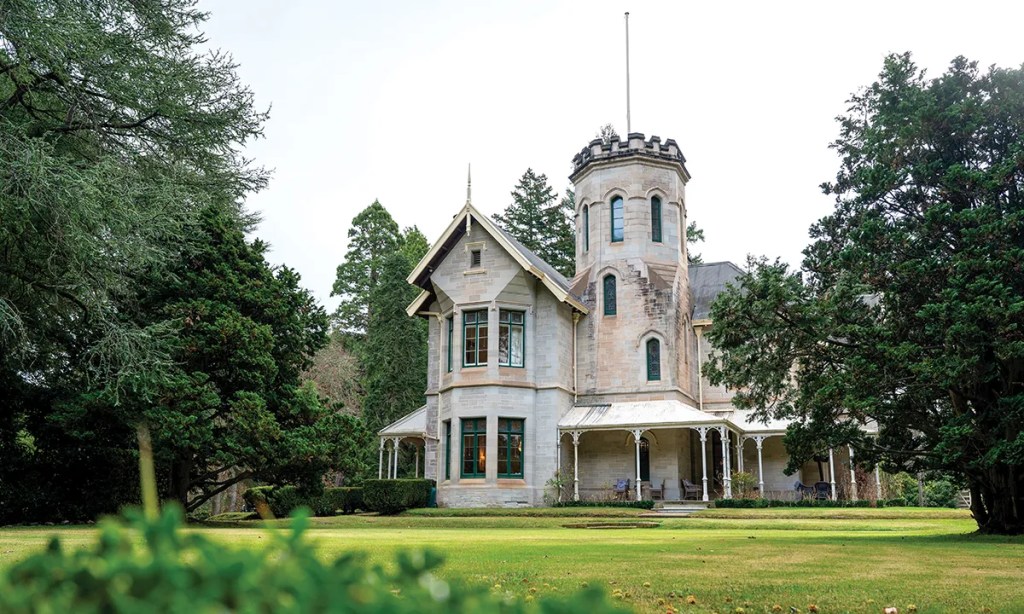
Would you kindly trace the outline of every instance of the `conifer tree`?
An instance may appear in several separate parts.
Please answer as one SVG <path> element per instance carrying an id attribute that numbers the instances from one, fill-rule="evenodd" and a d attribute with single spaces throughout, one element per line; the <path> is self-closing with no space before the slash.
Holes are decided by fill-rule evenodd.
<path id="1" fill-rule="evenodd" d="M 561 200 L 548 184 L 546 175 L 536 173 L 528 167 L 511 193 L 512 202 L 503 213 L 493 216 L 496 222 L 523 245 L 538 255 L 566 277 L 572 277 L 575 271 L 575 246 L 572 219 L 575 214 L 573 197 L 568 194 Z"/>
<path id="2" fill-rule="evenodd" d="M 380 279 L 384 260 L 402 246 L 402 236 L 398 225 L 381 203 L 376 200 L 354 218 L 348 232 L 348 245 L 344 261 L 337 268 L 337 276 L 331 294 L 342 299 L 334 315 L 335 326 L 341 331 L 358 336 L 366 334 L 370 316 L 369 295 Z"/>

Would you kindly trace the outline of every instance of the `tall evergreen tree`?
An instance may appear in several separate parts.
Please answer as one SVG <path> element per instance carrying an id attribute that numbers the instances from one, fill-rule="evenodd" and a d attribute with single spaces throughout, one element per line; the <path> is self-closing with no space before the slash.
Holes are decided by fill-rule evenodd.
<path id="1" fill-rule="evenodd" d="M 427 369 L 427 323 L 418 318 L 408 316 L 405 309 L 415 293 L 406 279 L 412 268 L 407 254 L 397 251 L 384 260 L 379 282 L 370 293 L 370 318 L 362 355 L 366 376 L 363 415 L 369 427 L 376 431 L 423 404 Z"/>
<path id="2" fill-rule="evenodd" d="M 834 148 L 842 155 L 836 181 L 822 187 L 836 198 L 835 211 L 813 226 L 802 270 L 795 273 L 779 262 L 753 260 L 739 287 L 723 293 L 713 306 L 710 339 L 717 350 L 708 369 L 710 379 L 737 389 L 736 405 L 757 408 L 760 416 L 795 418 L 786 440 L 794 465 L 830 447 L 852 444 L 858 459 L 895 469 L 948 471 L 963 476 L 972 491 L 972 512 L 981 532 L 1024 533 L 1024 69 L 997 69 L 980 74 L 975 64 L 958 57 L 943 75 L 929 81 L 906 54 L 887 57 L 878 81 L 852 97 Z M 857 424 L 869 421 L 879 425 L 878 438 L 863 434 Z"/>
<path id="3" fill-rule="evenodd" d="M 332 296 L 341 296 L 341 302 L 334 315 L 335 324 L 341 331 L 359 336 L 366 334 L 370 316 L 369 295 L 380 279 L 384 260 L 402 246 L 402 236 L 398 225 L 381 203 L 375 200 L 372 204 L 358 214 L 353 220 L 348 232 L 349 241 L 344 261 L 337 268 L 336 280 L 333 287 Z"/>
<path id="4" fill-rule="evenodd" d="M 572 277 L 575 271 L 575 244 L 573 236 L 574 199 L 569 194 L 559 201 L 558 196 L 548 184 L 546 174 L 537 174 L 528 167 L 511 193 L 512 202 L 503 213 L 492 216 L 498 224 L 521 243 L 546 261 L 566 277 Z"/>

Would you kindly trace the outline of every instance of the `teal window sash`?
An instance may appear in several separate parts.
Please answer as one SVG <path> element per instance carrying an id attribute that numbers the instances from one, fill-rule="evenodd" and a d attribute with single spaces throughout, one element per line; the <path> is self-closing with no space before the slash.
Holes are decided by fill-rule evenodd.
<path id="1" fill-rule="evenodd" d="M 624 239 L 624 221 L 623 200 L 621 196 L 616 196 L 611 201 L 610 214 L 611 212 L 611 242 L 622 242 Z"/>
<path id="2" fill-rule="evenodd" d="M 524 478 L 524 448 L 525 442 L 524 419 L 499 418 L 498 423 L 498 478 Z"/>
<path id="3" fill-rule="evenodd" d="M 463 312 L 463 367 L 482 366 L 487 365 L 488 355 L 488 310 L 479 310 Z"/>
<path id="4" fill-rule="evenodd" d="M 660 366 L 660 342 L 656 339 L 651 339 L 647 341 L 646 347 L 647 369 L 647 381 L 658 381 L 661 379 Z"/>
<path id="5" fill-rule="evenodd" d="M 451 421 L 449 420 L 444 422 L 445 430 L 445 457 L 444 476 L 445 480 L 450 480 L 451 440 Z"/>
<path id="6" fill-rule="evenodd" d="M 499 366 L 525 367 L 525 312 L 501 309 L 499 313 Z"/>
<path id="7" fill-rule="evenodd" d="M 583 251 L 588 253 L 589 249 L 589 228 L 590 224 L 589 219 L 589 206 L 584 206 L 583 211 Z"/>
<path id="8" fill-rule="evenodd" d="M 662 222 L 661 199 L 655 195 L 651 200 L 651 219 L 652 241 L 658 243 L 662 242 Z"/>
<path id="9" fill-rule="evenodd" d="M 453 315 L 447 318 L 447 370 L 449 373 L 453 371 L 453 341 L 454 319 Z"/>
<path id="10" fill-rule="evenodd" d="M 611 274 L 607 274 L 603 280 L 603 311 L 604 315 L 616 315 L 617 311 L 616 282 L 616 278 Z"/>
<path id="11" fill-rule="evenodd" d="M 471 418 L 461 420 L 462 450 L 461 478 L 474 478 L 485 477 L 486 465 L 486 418 Z"/>

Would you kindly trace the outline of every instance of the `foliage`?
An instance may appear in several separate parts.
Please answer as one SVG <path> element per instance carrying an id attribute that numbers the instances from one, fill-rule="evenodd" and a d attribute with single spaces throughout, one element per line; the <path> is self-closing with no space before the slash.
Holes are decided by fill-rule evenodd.
<path id="1" fill-rule="evenodd" d="M 819 500 L 813 499 L 791 500 L 778 500 L 758 498 L 740 498 L 738 499 L 719 499 L 714 501 L 715 508 L 740 508 L 744 509 L 796 507 L 801 508 L 813 507 L 820 508 L 853 508 L 882 507 L 873 500 L 839 500 L 833 501 L 829 499 Z"/>
<path id="2" fill-rule="evenodd" d="M 328 563 L 321 562 L 314 547 L 302 538 L 309 522 L 302 516 L 294 517 L 291 532 L 269 533 L 269 544 L 259 550 L 228 548 L 197 533 L 182 533 L 180 514 L 173 506 L 158 519 L 146 520 L 138 513 L 129 514 L 127 525 L 114 521 L 105 522 L 97 543 L 88 549 L 68 553 L 56 538 L 45 551 L 27 559 L 0 576 L 0 610 L 14 614 L 43 611 L 92 613 L 107 612 L 204 612 L 209 611 L 270 612 L 506 612 L 626 612 L 612 605 L 599 589 L 585 590 L 565 599 L 545 598 L 532 607 L 525 600 L 510 600 L 479 587 L 439 579 L 436 574 L 442 558 L 430 552 L 400 553 L 390 571 L 379 565 L 369 565 L 364 555 L 346 554 Z M 139 544 L 135 532 L 143 537 Z"/>
<path id="3" fill-rule="evenodd" d="M 314 383 L 319 394 L 327 398 L 334 407 L 347 413 L 358 413 L 362 407 L 364 392 L 362 388 L 363 373 L 358 357 L 352 349 L 350 341 L 343 333 L 335 332 L 330 335 L 328 343 L 314 355 L 311 366 L 303 373 L 302 378 Z"/>
<path id="4" fill-rule="evenodd" d="M 758 481 L 752 472 L 738 471 L 733 471 L 731 477 L 731 485 L 735 496 L 741 498 L 746 498 L 758 495 L 755 489 L 758 485 Z"/>
<path id="5" fill-rule="evenodd" d="M 600 139 L 602 143 L 606 145 L 620 140 L 620 137 L 611 123 L 608 123 L 601 126 L 594 138 Z"/>
<path id="6" fill-rule="evenodd" d="M 310 510 L 316 517 L 334 516 L 340 512 L 349 514 L 363 508 L 362 489 L 357 487 L 326 487 L 319 493 L 307 491 L 290 485 L 280 487 L 268 486 L 258 486 L 247 489 L 243 496 L 248 507 L 258 510 L 265 505 L 274 517 L 283 518 L 302 508 Z"/>
<path id="7" fill-rule="evenodd" d="M 575 271 L 575 245 L 573 220 L 575 216 L 575 201 L 571 189 L 561 200 L 548 184 L 546 175 L 536 173 L 528 167 L 511 193 L 512 203 L 507 206 L 504 212 L 493 216 L 497 224 L 523 245 L 536 254 L 567 278 L 571 278 Z"/>
<path id="8" fill-rule="evenodd" d="M 159 367 L 167 362 L 161 348 L 170 331 L 160 328 L 140 328 L 111 306 L 133 289 L 137 275 L 173 263 L 178 245 L 187 239 L 188 225 L 202 207 L 214 202 L 233 203 L 266 183 L 266 173 L 243 158 L 238 151 L 245 140 L 260 136 L 266 115 L 253 109 L 252 93 L 238 81 L 232 59 L 224 53 L 203 51 L 203 37 L 197 28 L 206 18 L 192 0 L 140 3 L 101 0 L 87 4 L 66 0 L 5 2 L 0 25 L 0 263 L 0 369 L 15 373 L 31 371 L 29 381 L 52 388 L 79 363 L 89 367 L 89 375 L 117 387 L 123 378 Z"/>
<path id="9" fill-rule="evenodd" d="M 344 262 L 337 267 L 337 277 L 332 290 L 332 296 L 341 296 L 341 302 L 334 315 L 335 326 L 340 330 L 349 333 L 362 334 L 366 333 L 371 314 L 369 304 L 369 294 L 380 280 L 384 261 L 388 256 L 400 250 L 402 243 L 402 236 L 398 225 L 380 202 L 376 201 L 355 216 L 348 231 L 348 244 Z"/>
<path id="10" fill-rule="evenodd" d="M 878 81 L 852 97 L 834 146 L 843 160 L 835 181 L 822 187 L 836 198 L 835 211 L 812 227 L 802 272 L 792 272 L 785 264 L 754 258 L 737 288 L 723 293 L 713 306 L 710 339 L 718 350 L 707 368 L 711 381 L 738 389 L 734 404 L 755 408 L 761 417 L 795 418 L 786 440 L 794 465 L 829 447 L 853 444 L 861 463 L 882 462 L 889 470 L 941 471 L 963 476 L 972 492 L 972 510 L 981 532 L 1024 533 L 1024 299 L 1024 69 L 991 69 L 981 74 L 974 63 L 957 57 L 942 76 L 928 81 L 907 54 L 888 57 Z M 864 436 L 858 426 L 868 420 L 879 424 L 878 438 Z"/>
<path id="11" fill-rule="evenodd" d="M 929 507 L 946 507 L 951 508 L 956 507 L 956 499 L 959 490 L 955 484 L 947 478 L 927 481 L 925 484 L 925 504 Z"/>
<path id="12" fill-rule="evenodd" d="M 571 500 L 553 503 L 553 507 L 577 508 L 580 507 L 600 507 L 623 508 L 651 510 L 654 506 L 654 501 L 649 500 L 631 501 L 617 501 L 611 500 L 609 501 Z"/>
<path id="13" fill-rule="evenodd" d="M 363 413 L 368 427 L 375 432 L 424 404 L 424 389 L 427 373 L 427 322 L 417 317 L 409 317 L 405 309 L 410 300 L 410 292 L 416 290 L 405 281 L 411 268 L 405 255 L 397 251 L 384 260 L 379 282 L 370 294 L 369 303 L 372 309 L 362 355 L 366 374 Z"/>
<path id="14" fill-rule="evenodd" d="M 692 264 L 699 264 L 703 263 L 703 259 L 699 253 L 695 253 L 693 250 L 697 243 L 703 243 L 705 240 L 704 230 L 697 226 L 696 222 L 692 221 L 688 223 L 686 230 L 686 245 L 688 262 Z"/>
<path id="15" fill-rule="evenodd" d="M 429 501 L 431 489 L 435 486 L 434 481 L 423 479 L 390 479 L 388 480 L 366 480 L 363 485 L 363 500 L 368 510 L 378 512 L 384 515 L 396 514 L 407 509 L 426 507 Z"/>

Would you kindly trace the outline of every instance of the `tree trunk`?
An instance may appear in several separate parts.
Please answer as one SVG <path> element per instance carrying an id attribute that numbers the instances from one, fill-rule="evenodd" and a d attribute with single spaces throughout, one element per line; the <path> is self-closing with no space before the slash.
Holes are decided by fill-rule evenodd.
<path id="1" fill-rule="evenodd" d="M 177 459 L 172 463 L 171 470 L 171 476 L 170 495 L 173 500 L 177 501 L 183 510 L 187 510 L 188 498 L 189 491 L 191 490 L 191 472 L 192 464 L 191 460 L 185 459 Z"/>
<path id="2" fill-rule="evenodd" d="M 972 495 L 971 510 L 981 533 L 1008 535 L 1016 535 L 1024 533 L 1024 504 L 1020 496 L 1024 491 L 1024 485 L 1020 484 L 1020 474 L 1012 466 L 998 465 L 989 469 L 981 477 L 969 476 L 969 484 Z"/>

